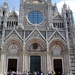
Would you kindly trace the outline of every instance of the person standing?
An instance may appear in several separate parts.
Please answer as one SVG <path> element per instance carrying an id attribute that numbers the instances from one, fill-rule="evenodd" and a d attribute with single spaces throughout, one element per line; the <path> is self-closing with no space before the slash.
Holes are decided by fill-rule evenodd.
<path id="1" fill-rule="evenodd" d="M 52 75 L 52 71 L 50 71 L 49 70 L 48 75 Z"/>
<path id="2" fill-rule="evenodd" d="M 25 70 L 22 74 L 22 75 L 26 75 L 26 74 Z"/>
<path id="3" fill-rule="evenodd" d="M 12 73 L 11 69 L 10 71 L 9 69 L 8 75 L 11 75 Z"/>

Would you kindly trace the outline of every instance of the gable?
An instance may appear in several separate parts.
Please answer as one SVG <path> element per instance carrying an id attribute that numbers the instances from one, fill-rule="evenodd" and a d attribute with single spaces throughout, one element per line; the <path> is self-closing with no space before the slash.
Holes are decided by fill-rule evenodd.
<path id="1" fill-rule="evenodd" d="M 22 40 L 22 38 L 18 33 L 17 31 L 13 30 L 6 36 L 5 40 L 7 40 L 9 38 L 17 38 L 21 40 Z"/>
<path id="2" fill-rule="evenodd" d="M 18 20 L 18 16 L 17 13 L 13 10 L 10 14 L 8 18 L 17 18 Z"/>
<path id="3" fill-rule="evenodd" d="M 61 15 L 58 13 L 57 12 L 54 16 L 54 19 L 62 19 Z"/>
<path id="4" fill-rule="evenodd" d="M 65 38 L 60 32 L 56 31 L 51 35 L 51 38 L 50 36 L 49 41 L 54 38 L 59 38 L 65 41 L 66 43 L 66 39 Z"/>
<path id="5" fill-rule="evenodd" d="M 34 29 L 26 39 L 27 40 L 31 38 L 39 38 L 44 40 L 45 42 L 45 37 L 43 36 L 39 30 L 35 29 Z"/>

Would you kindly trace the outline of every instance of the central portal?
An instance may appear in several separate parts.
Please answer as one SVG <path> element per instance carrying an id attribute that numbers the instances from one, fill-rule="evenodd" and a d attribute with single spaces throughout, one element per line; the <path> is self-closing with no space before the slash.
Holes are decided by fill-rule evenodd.
<path id="1" fill-rule="evenodd" d="M 41 57 L 39 56 L 30 56 L 30 70 L 32 74 L 34 71 L 38 72 L 36 71 L 41 71 Z"/>

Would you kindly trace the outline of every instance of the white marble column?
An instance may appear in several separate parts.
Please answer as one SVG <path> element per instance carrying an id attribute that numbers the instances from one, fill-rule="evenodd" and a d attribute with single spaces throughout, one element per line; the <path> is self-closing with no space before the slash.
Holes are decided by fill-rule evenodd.
<path id="1" fill-rule="evenodd" d="M 46 60 L 46 54 L 43 54 L 41 57 L 41 68 L 42 72 L 46 75 L 46 69 L 47 71 L 46 66 L 46 62 L 47 58 Z"/>
<path id="2" fill-rule="evenodd" d="M 7 54 L 3 53 L 1 55 L 1 67 L 2 65 L 1 71 L 3 75 L 6 71 L 6 55 Z"/>
<path id="3" fill-rule="evenodd" d="M 66 68 L 67 66 L 67 72 L 70 73 L 70 69 L 69 60 L 69 56 L 67 52 L 66 57 L 67 61 L 66 59 L 66 66 L 67 64 Z"/>
<path id="4" fill-rule="evenodd" d="M 52 63 L 51 52 L 47 53 L 47 71 L 52 70 Z"/>
<path id="5" fill-rule="evenodd" d="M 64 67 L 64 73 L 66 73 L 66 60 L 65 56 L 66 58 L 65 54 L 66 55 L 63 51 L 63 61 L 64 65 L 63 63 Z"/>
<path id="6" fill-rule="evenodd" d="M 23 52 L 23 71 L 25 71 L 25 56 Z"/>
<path id="7" fill-rule="evenodd" d="M 64 71 L 65 73 L 69 72 L 70 67 L 69 66 L 69 57 L 68 52 L 64 52 L 63 54 L 63 58 L 64 66 Z"/>
<path id="8" fill-rule="evenodd" d="M 28 70 L 29 72 L 29 57 L 26 53 L 24 57 L 25 59 L 24 58 L 25 66 L 25 71 Z"/>

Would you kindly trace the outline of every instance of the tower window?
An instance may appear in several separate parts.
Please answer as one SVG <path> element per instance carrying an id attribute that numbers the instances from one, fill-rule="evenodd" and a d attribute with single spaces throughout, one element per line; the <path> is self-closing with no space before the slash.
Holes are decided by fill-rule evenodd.
<path id="1" fill-rule="evenodd" d="M 3 18 L 5 15 L 5 11 L 3 11 Z"/>
<path id="2" fill-rule="evenodd" d="M 68 13 L 66 13 L 66 17 L 68 18 Z"/>
<path id="3" fill-rule="evenodd" d="M 3 29 L 3 20 L 1 23 L 0 29 Z"/>

